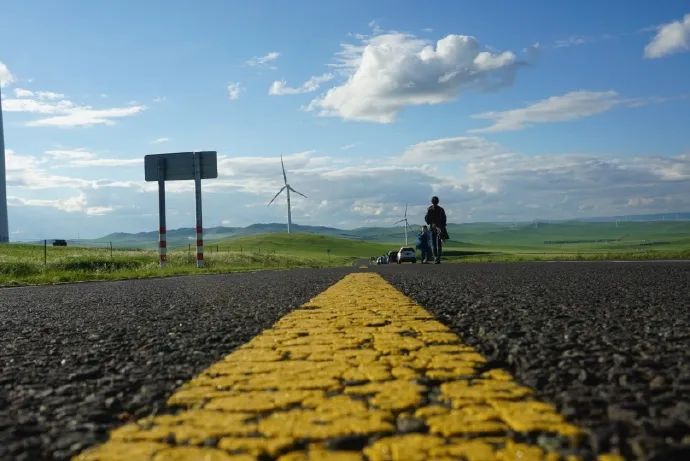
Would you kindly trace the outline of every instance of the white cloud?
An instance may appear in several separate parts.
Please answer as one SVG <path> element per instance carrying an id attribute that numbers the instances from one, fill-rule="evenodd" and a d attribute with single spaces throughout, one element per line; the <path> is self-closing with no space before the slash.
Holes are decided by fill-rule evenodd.
<path id="1" fill-rule="evenodd" d="M 25 198 L 13 196 L 8 196 L 8 205 L 13 206 L 46 207 L 69 213 L 76 213 L 81 212 L 90 216 L 102 216 L 111 213 L 115 208 L 111 206 L 88 206 L 88 201 L 86 195 L 80 192 L 78 195 L 61 199 L 43 199 Z"/>
<path id="2" fill-rule="evenodd" d="M 275 67 L 268 65 L 275 61 L 280 57 L 280 53 L 276 51 L 272 51 L 263 56 L 259 56 L 253 57 L 246 61 L 245 64 L 252 67 L 269 67 L 275 70 Z"/>
<path id="3" fill-rule="evenodd" d="M 79 195 L 63 199 L 30 199 L 13 196 L 8 197 L 9 204 L 16 206 L 25 206 L 50 207 L 70 213 L 84 211 L 86 210 L 87 202 L 86 196 L 82 193 L 77 194 Z"/>
<path id="4" fill-rule="evenodd" d="M 92 207 L 86 207 L 85 211 L 87 215 L 94 216 L 102 216 L 111 213 L 114 209 L 113 207 L 107 206 L 96 206 Z"/>
<path id="5" fill-rule="evenodd" d="M 71 161 L 69 165 L 83 167 L 123 167 L 141 165 L 143 166 L 144 161 L 143 158 L 131 159 L 107 158 L 96 158 L 92 159 L 78 160 Z"/>
<path id="6" fill-rule="evenodd" d="M 317 76 L 313 76 L 299 87 L 291 87 L 287 86 L 287 82 L 283 80 L 281 81 L 274 81 L 269 90 L 269 95 L 288 95 L 308 93 L 318 90 L 321 85 L 333 79 L 334 75 L 331 73 L 327 73 Z"/>
<path id="7" fill-rule="evenodd" d="M 509 51 L 495 53 L 487 50 L 472 36 L 450 35 L 438 40 L 435 44 L 408 34 L 390 33 L 367 38 L 359 45 L 342 45 L 334 66 L 347 74 L 347 82 L 333 88 L 311 102 L 309 108 L 324 116 L 337 116 L 343 119 L 390 123 L 405 106 L 444 103 L 452 100 L 462 91 L 473 88 L 483 90 L 493 89 L 511 83 L 519 64 L 516 55 Z"/>
<path id="8" fill-rule="evenodd" d="M 50 150 L 46 151 L 46 156 L 52 161 L 64 162 L 68 162 L 94 159 L 96 155 L 83 149 L 74 149 L 70 150 L 61 149 L 57 150 Z"/>
<path id="9" fill-rule="evenodd" d="M 358 44 L 346 43 L 340 43 L 340 50 L 335 55 L 335 62 L 328 65 L 336 70 L 341 74 L 347 77 L 353 73 L 359 66 L 362 60 L 362 56 L 366 46 L 367 37 L 362 37 L 363 42 Z"/>
<path id="10" fill-rule="evenodd" d="M 170 138 L 164 137 L 160 137 L 155 139 L 150 143 L 153 144 L 159 144 L 166 143 L 170 141 Z"/>
<path id="11" fill-rule="evenodd" d="M 21 88 L 15 88 L 14 90 L 15 96 L 19 98 L 28 97 L 33 97 L 34 95 L 33 91 Z"/>
<path id="12" fill-rule="evenodd" d="M 75 109 L 76 109 L 75 105 L 69 100 L 63 100 L 56 102 L 48 102 L 32 99 L 24 98 L 18 99 L 8 99 L 3 101 L 3 109 L 7 112 L 22 112 L 44 114 L 63 114 Z"/>
<path id="13" fill-rule="evenodd" d="M 497 144 L 480 137 L 463 137 L 445 138 L 422 142 L 409 147 L 400 158 L 404 162 L 429 163 L 466 160 L 481 156 L 488 156 L 502 152 L 503 148 Z"/>
<path id="14" fill-rule="evenodd" d="M 227 88 L 229 100 L 233 101 L 238 99 L 242 90 L 241 86 L 239 82 L 230 82 L 227 86 Z"/>
<path id="15" fill-rule="evenodd" d="M 491 120 L 494 124 L 485 128 L 470 130 L 472 132 L 494 132 L 519 130 L 535 124 L 573 120 L 590 116 L 607 111 L 624 102 L 615 91 L 575 91 L 558 96 L 553 96 L 535 103 L 523 108 L 504 111 L 488 112 L 473 115 L 473 118 Z"/>
<path id="16" fill-rule="evenodd" d="M 14 83 L 15 79 L 13 75 L 8 68 L 4 63 L 0 61 L 0 87 L 4 87 L 8 85 Z"/>
<path id="17" fill-rule="evenodd" d="M 644 50 L 644 56 L 647 58 L 660 58 L 671 54 L 690 50 L 690 14 L 686 14 L 682 20 L 674 21 L 660 26 L 656 35 L 646 46 Z"/>
<path id="18" fill-rule="evenodd" d="M 71 177 L 49 174 L 44 167 L 45 161 L 35 156 L 18 154 L 9 148 L 6 152 L 6 175 L 7 185 L 34 190 L 55 189 L 78 187 L 89 187 L 91 183 L 89 181 Z"/>
<path id="19" fill-rule="evenodd" d="M 39 161 L 36 157 L 32 156 L 24 155 L 19 155 L 14 152 L 14 150 L 7 148 L 5 151 L 5 165 L 7 173 L 21 171 L 33 169 L 38 165 Z"/>
<path id="20" fill-rule="evenodd" d="M 64 99 L 65 95 L 64 94 L 47 91 L 34 91 L 22 88 L 15 88 L 14 91 L 16 98 L 36 98 L 40 100 L 51 100 Z"/>
<path id="21" fill-rule="evenodd" d="M 64 94 L 47 91 L 39 91 L 35 93 L 38 98 L 40 99 L 49 100 L 53 100 L 62 99 L 66 96 Z"/>
<path id="22" fill-rule="evenodd" d="M 633 197 L 628 200 L 627 205 L 630 207 L 636 208 L 649 206 L 655 202 L 655 199 L 651 198 L 641 197 Z"/>
<path id="23" fill-rule="evenodd" d="M 380 26 L 376 20 L 371 20 L 368 24 L 369 28 L 372 30 L 372 34 L 375 35 L 382 34 L 383 30 Z"/>
<path id="24" fill-rule="evenodd" d="M 534 156 L 512 152 L 504 147 L 498 146 L 484 154 L 472 155 L 452 163 L 443 163 L 437 174 L 436 182 L 441 185 L 439 191 L 451 208 L 458 207 L 463 213 L 473 209 L 473 219 L 525 220 L 534 217 L 549 219 L 561 219 L 581 216 L 626 214 L 626 208 L 635 205 L 636 212 L 651 213 L 687 209 L 690 205 L 686 187 L 690 178 L 690 155 L 624 157 L 600 155 L 554 154 Z M 448 161 L 447 152 L 437 146 L 453 144 L 452 140 L 440 139 L 417 144 L 417 149 L 421 151 L 424 146 L 430 147 L 422 155 L 430 161 Z"/>
<path id="25" fill-rule="evenodd" d="M 644 163 L 647 168 L 656 176 L 663 181 L 683 181 L 690 180 L 690 154 L 685 154 L 677 157 L 666 157 L 658 156 L 641 159 L 637 159 L 639 163 Z"/>
<path id="26" fill-rule="evenodd" d="M 387 207 L 385 203 L 370 203 L 365 201 L 355 200 L 352 206 L 352 211 L 358 214 L 365 216 L 380 216 L 384 211 Z"/>
<path id="27" fill-rule="evenodd" d="M 71 108 L 64 114 L 28 122 L 26 126 L 37 127 L 45 126 L 64 127 L 91 126 L 92 125 L 113 125 L 115 122 L 111 119 L 133 116 L 147 109 L 145 106 L 134 106 L 118 108 L 104 109 L 93 109 L 88 106 Z"/>
<path id="28" fill-rule="evenodd" d="M 21 90 L 18 95 L 23 95 L 19 98 L 5 100 L 3 106 L 6 112 L 23 112 L 47 115 L 54 115 L 51 117 L 43 118 L 27 122 L 26 125 L 34 127 L 45 126 L 70 127 L 96 125 L 101 124 L 110 125 L 114 124 L 113 119 L 132 116 L 146 110 L 145 106 L 136 105 L 127 107 L 104 109 L 95 109 L 89 106 L 77 106 L 71 100 L 60 99 L 63 95 L 51 92 Z"/>
<path id="29" fill-rule="evenodd" d="M 89 167 L 117 167 L 138 165 L 143 164 L 143 158 L 132 159 L 122 158 L 100 158 L 95 154 L 82 149 L 61 150 L 50 150 L 46 151 L 46 156 L 50 161 L 55 162 L 62 166 Z"/>

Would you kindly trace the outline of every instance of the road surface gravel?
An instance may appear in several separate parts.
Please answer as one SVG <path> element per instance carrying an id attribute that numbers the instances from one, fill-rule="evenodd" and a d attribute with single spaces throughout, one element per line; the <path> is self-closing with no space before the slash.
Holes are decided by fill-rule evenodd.
<path id="1" fill-rule="evenodd" d="M 631 460 L 690 461 L 690 262 L 664 262 L 618 263 L 594 262 L 590 263 L 526 263 L 469 265 L 465 264 L 378 266 L 378 271 L 395 286 L 424 306 L 494 363 L 511 371 L 520 382 L 536 389 L 538 398 L 554 403 L 562 414 L 587 430 L 587 442 L 593 453 L 618 452 Z"/>
<path id="2" fill-rule="evenodd" d="M 67 459 L 84 448 L 105 439 L 110 428 L 139 417 L 161 411 L 168 396 L 184 382 L 344 276 L 350 269 L 299 270 L 185 277 L 0 289 L 0 460 L 34 461 Z"/>

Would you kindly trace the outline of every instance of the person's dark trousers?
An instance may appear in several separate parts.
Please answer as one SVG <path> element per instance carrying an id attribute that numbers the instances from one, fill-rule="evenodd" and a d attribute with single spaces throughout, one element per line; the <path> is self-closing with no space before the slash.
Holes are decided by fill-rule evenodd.
<path id="1" fill-rule="evenodd" d="M 422 262 L 426 262 L 430 260 L 431 254 L 431 250 L 430 245 L 426 244 L 421 246 L 421 256 Z"/>
<path id="2" fill-rule="evenodd" d="M 440 229 L 436 228 L 432 234 L 432 249 L 434 258 L 436 263 L 440 263 L 442 250 L 442 241 L 440 237 Z"/>

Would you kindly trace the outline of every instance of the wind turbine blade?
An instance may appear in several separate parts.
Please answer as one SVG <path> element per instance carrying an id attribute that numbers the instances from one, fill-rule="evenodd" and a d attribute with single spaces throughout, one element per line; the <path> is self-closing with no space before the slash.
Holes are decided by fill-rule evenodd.
<path id="1" fill-rule="evenodd" d="M 406 220 L 407 214 L 407 212 L 408 204 L 406 203 L 404 215 L 404 216 Z"/>
<path id="2" fill-rule="evenodd" d="M 293 186 L 288 185 L 287 187 L 293 192 L 294 192 L 306 198 L 308 198 L 307 196 L 299 192 L 292 187 Z"/>
<path id="3" fill-rule="evenodd" d="M 407 219 L 402 219 L 397 221 L 393 224 L 397 224 L 399 223 L 407 221 L 405 220 Z"/>
<path id="4" fill-rule="evenodd" d="M 281 154 L 281 159 L 282 173 L 284 178 L 284 182 L 286 186 L 287 184 L 286 173 L 285 171 L 283 159 Z"/>
<path id="5" fill-rule="evenodd" d="M 279 191 L 272 199 L 267 205 L 268 206 L 280 195 L 287 186 L 283 186 Z"/>

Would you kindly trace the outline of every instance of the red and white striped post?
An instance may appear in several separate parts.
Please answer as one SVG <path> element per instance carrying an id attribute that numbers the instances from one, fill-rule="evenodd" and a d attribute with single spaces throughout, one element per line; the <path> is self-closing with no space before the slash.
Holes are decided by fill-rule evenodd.
<path id="1" fill-rule="evenodd" d="M 166 227 L 159 227 L 159 263 L 160 267 L 165 267 L 167 260 L 167 250 L 166 231 Z"/>
<path id="2" fill-rule="evenodd" d="M 161 268 L 165 267 L 167 260 L 167 250 L 166 227 L 165 204 L 165 183 L 164 179 L 165 175 L 165 160 L 159 157 L 158 162 L 158 173 L 159 203 L 159 265 Z"/>
<path id="3" fill-rule="evenodd" d="M 203 238 L 203 228 L 198 225 L 196 229 L 197 245 L 197 253 L 196 255 L 197 267 L 200 268 L 204 267 Z"/>
<path id="4" fill-rule="evenodd" d="M 196 266 L 198 268 L 204 268 L 203 240 L 202 209 L 201 194 L 201 161 L 199 152 L 194 152 L 194 171 L 195 187 L 196 209 L 196 237 L 197 241 Z"/>

